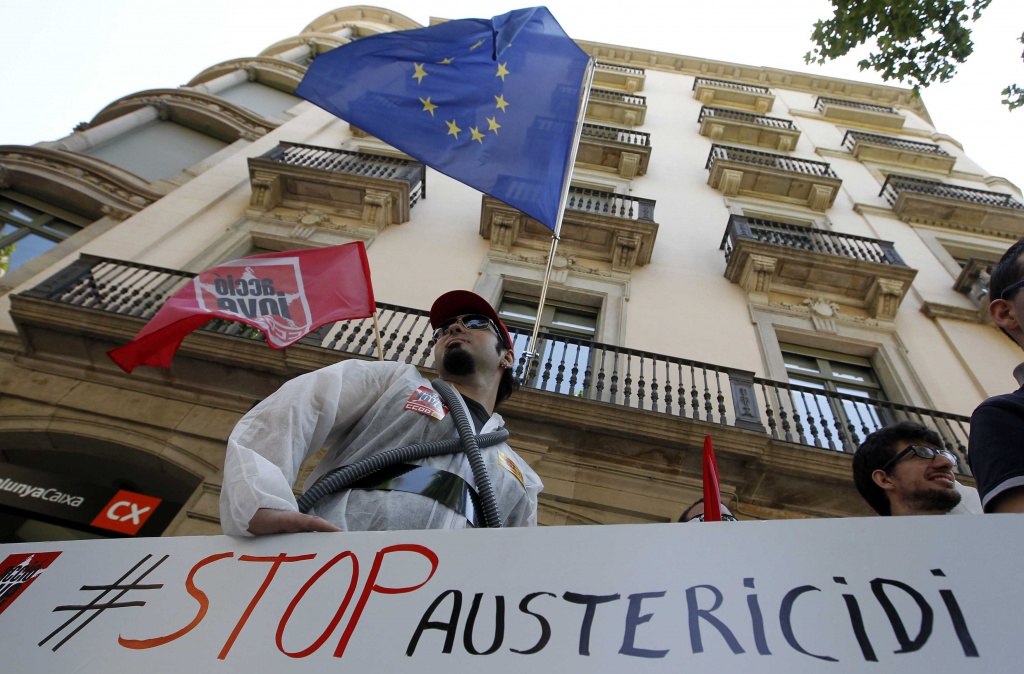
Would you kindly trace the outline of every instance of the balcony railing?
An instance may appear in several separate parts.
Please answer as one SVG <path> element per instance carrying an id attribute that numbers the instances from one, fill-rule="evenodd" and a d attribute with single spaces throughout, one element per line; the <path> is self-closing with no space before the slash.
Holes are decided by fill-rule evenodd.
<path id="1" fill-rule="evenodd" d="M 727 228 L 720 247 L 725 253 L 726 260 L 729 260 L 738 239 L 746 239 L 778 246 L 850 259 L 903 267 L 907 266 L 898 254 L 891 242 L 797 225 L 741 216 L 732 215 L 729 219 Z"/>
<path id="2" fill-rule="evenodd" d="M 589 123 L 584 123 L 582 131 L 582 138 L 600 140 L 620 143 L 644 147 L 651 147 L 650 134 L 643 132 L 639 132 Z"/>
<path id="3" fill-rule="evenodd" d="M 879 196 L 884 196 L 891 205 L 895 205 L 900 193 L 906 191 L 937 197 L 957 200 L 985 206 L 989 206 L 1019 210 L 1024 210 L 1024 205 L 1009 195 L 1002 193 L 988 191 L 946 184 L 934 181 L 895 174 L 891 174 L 887 177 Z"/>
<path id="4" fill-rule="evenodd" d="M 962 454 L 965 450 L 969 418 L 920 408 L 757 378 L 749 371 L 540 332 L 538 350 L 542 356 L 526 378 L 524 358 L 520 358 L 516 373 L 528 388 L 668 415 L 769 433 L 773 438 L 830 450 L 853 451 L 866 434 L 895 420 L 912 419 L 938 430 L 947 446 Z M 84 255 L 78 261 L 22 295 L 59 304 L 149 320 L 170 297 L 194 277 L 192 273 Z M 378 322 L 384 359 L 433 368 L 432 332 L 427 311 L 378 302 Z M 324 325 L 302 340 L 301 344 L 359 356 L 378 357 L 373 320 L 363 319 Z M 202 329 L 247 340 L 263 340 L 261 332 L 239 323 L 216 319 Z M 529 334 L 525 330 L 511 329 L 515 351 L 524 354 Z"/>
<path id="5" fill-rule="evenodd" d="M 645 69 L 640 67 L 636 67 L 597 61 L 596 63 L 596 67 L 607 70 L 612 70 L 637 75 L 645 75 Z"/>
<path id="6" fill-rule="evenodd" d="M 601 89 L 594 89 L 592 88 L 590 92 L 590 98 L 598 100 L 643 106 L 647 105 L 645 96 L 635 94 L 631 94 Z"/>
<path id="7" fill-rule="evenodd" d="M 833 178 L 838 179 L 838 175 L 833 171 L 828 163 L 812 160 L 800 159 L 772 153 L 714 144 L 711 149 L 706 164 L 706 169 L 711 170 L 716 159 L 723 159 L 763 167 L 772 168 L 815 176 Z"/>
<path id="8" fill-rule="evenodd" d="M 891 107 L 833 98 L 827 97 L 820 97 L 816 99 L 815 109 L 822 113 L 826 105 L 834 105 L 887 114 L 895 115 L 899 114 L 897 110 Z"/>
<path id="9" fill-rule="evenodd" d="M 420 199 L 425 197 L 425 166 L 418 162 L 386 156 L 286 142 L 281 142 L 259 158 L 291 166 L 362 176 L 372 178 L 404 181 L 410 185 L 409 205 L 411 209 Z"/>
<path id="10" fill-rule="evenodd" d="M 858 142 L 879 144 L 889 146 L 901 150 L 946 156 L 951 156 L 936 144 L 907 140 L 894 137 L 855 131 L 847 131 L 841 145 L 852 152 Z"/>
<path id="11" fill-rule="evenodd" d="M 789 120 L 735 110 L 706 106 L 702 106 L 697 123 L 703 122 L 707 118 L 722 119 L 753 124 L 780 129 L 796 130 L 795 124 Z"/>
<path id="12" fill-rule="evenodd" d="M 566 205 L 566 209 L 599 215 L 609 216 L 631 220 L 654 222 L 655 200 L 575 187 L 570 187 Z"/>
<path id="13" fill-rule="evenodd" d="M 694 90 L 701 85 L 707 85 L 738 90 L 751 93 L 764 94 L 770 94 L 769 88 L 764 86 L 745 84 L 737 82 L 716 79 L 703 77 L 696 77 L 692 89 Z"/>
<path id="14" fill-rule="evenodd" d="M 944 446 L 959 457 L 958 469 L 959 474 L 969 474 L 966 459 L 970 417 L 947 413 L 849 394 L 759 378 L 754 380 L 767 419 L 766 424 L 773 438 L 834 451 L 854 452 L 867 435 L 879 429 L 900 421 L 911 421 L 925 425 L 938 433 Z"/>

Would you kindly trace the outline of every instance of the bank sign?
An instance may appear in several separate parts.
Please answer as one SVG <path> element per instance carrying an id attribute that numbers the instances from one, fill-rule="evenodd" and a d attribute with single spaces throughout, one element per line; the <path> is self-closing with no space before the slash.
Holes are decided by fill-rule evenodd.
<path id="1" fill-rule="evenodd" d="M 180 504 L 173 504 L 152 496 L 131 491 L 114 489 L 61 475 L 57 475 L 0 462 L 0 506 L 25 517 L 38 519 L 109 536 L 159 535 L 180 508 Z"/>
<path id="2" fill-rule="evenodd" d="M 786 672 L 1016 672 L 1021 666 L 1020 628 L 1024 594 L 1018 572 L 1024 551 L 1024 515 L 968 516 L 538 528 L 532 529 L 278 535 L 251 540 L 223 536 L 0 545 L 0 590 L 13 596 L 0 615 L 4 672 L 288 672 L 558 672 Z"/>

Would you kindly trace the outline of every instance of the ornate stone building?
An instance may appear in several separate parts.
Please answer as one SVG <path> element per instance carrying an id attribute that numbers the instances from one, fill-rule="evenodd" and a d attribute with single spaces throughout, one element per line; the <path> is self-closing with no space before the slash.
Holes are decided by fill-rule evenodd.
<path id="1" fill-rule="evenodd" d="M 582 41 L 598 63 L 548 302 L 540 311 L 544 341 L 540 369 L 503 409 L 515 446 L 545 480 L 540 519 L 544 525 L 667 522 L 701 494 L 701 447 L 705 434 L 714 438 L 725 501 L 743 519 L 867 515 L 851 484 L 850 453 L 867 432 L 905 417 L 932 425 L 962 454 L 972 408 L 985 397 L 1011 389 L 1017 350 L 986 321 L 984 283 L 989 266 L 1024 230 L 1021 190 L 971 162 L 955 139 L 936 131 L 921 100 L 905 89 Z M 292 95 L 309 62 L 319 54 L 369 34 L 419 27 L 405 16 L 359 5 L 330 12 L 255 56 L 213 65 L 182 87 L 141 92 L 115 101 L 64 139 L 27 146 L 0 146 L 0 541 L 121 533 L 179 535 L 219 532 L 217 506 L 224 441 L 248 407 L 291 377 L 341 359 L 377 357 L 368 321 L 334 325 L 283 351 L 274 351 L 236 324 L 213 324 L 186 339 L 170 370 L 144 368 L 125 376 L 104 353 L 132 338 L 162 302 L 198 271 L 246 254 L 365 241 L 371 265 L 386 357 L 432 368 L 425 311 L 440 292 L 468 288 L 490 299 L 516 331 L 521 354 L 537 305 L 548 245 L 548 230 L 519 212 L 437 173 Z M 94 516 L 122 522 L 118 491 L 152 496 L 154 517 L 134 532 L 96 523 Z M 107 510 L 76 514 L 69 500 L 94 496 Z"/>

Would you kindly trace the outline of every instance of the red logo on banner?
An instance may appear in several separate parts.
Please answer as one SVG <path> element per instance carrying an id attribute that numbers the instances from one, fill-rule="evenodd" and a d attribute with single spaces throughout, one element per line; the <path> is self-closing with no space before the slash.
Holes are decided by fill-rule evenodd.
<path id="1" fill-rule="evenodd" d="M 241 260 L 202 272 L 194 280 L 197 302 L 201 310 L 212 312 L 217 311 L 232 314 L 263 330 L 271 343 L 282 345 L 296 341 L 312 329 L 312 320 L 302 279 L 298 257 Z"/>
<path id="2" fill-rule="evenodd" d="M 56 552 L 15 554 L 7 557 L 0 565 L 0 614 L 15 601 L 27 588 L 62 552 Z"/>
<path id="3" fill-rule="evenodd" d="M 92 526 L 130 535 L 135 535 L 152 514 L 160 503 L 161 499 L 121 489 L 91 522 Z"/>

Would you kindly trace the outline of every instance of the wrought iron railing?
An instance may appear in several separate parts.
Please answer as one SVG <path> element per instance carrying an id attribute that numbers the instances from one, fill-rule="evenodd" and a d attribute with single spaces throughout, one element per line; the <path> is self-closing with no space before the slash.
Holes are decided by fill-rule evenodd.
<path id="1" fill-rule="evenodd" d="M 672 416 L 767 433 L 776 439 L 831 450 L 852 452 L 867 433 L 897 420 L 910 419 L 937 429 L 946 445 L 963 457 L 968 435 L 968 417 L 755 377 L 750 371 L 541 332 L 537 347 L 540 357 L 529 375 L 525 371 L 526 361 L 520 354 L 516 374 L 527 388 Z M 168 298 L 192 280 L 193 273 L 84 255 L 76 262 L 22 295 L 61 304 L 145 319 L 152 318 Z M 427 311 L 377 302 L 382 358 L 434 369 L 432 334 Z M 376 359 L 378 350 L 371 318 L 324 325 L 302 340 L 304 345 Z M 262 333 L 241 323 L 215 319 L 202 329 L 249 340 L 263 340 Z M 516 354 L 525 353 L 530 334 L 514 327 L 511 332 Z"/>
<path id="2" fill-rule="evenodd" d="M 900 149 L 916 152 L 946 156 L 951 156 L 939 146 L 935 144 L 908 140 L 894 137 L 855 131 L 847 131 L 842 142 L 843 147 L 852 152 L 857 142 L 864 142 L 884 145 Z"/>
<path id="3" fill-rule="evenodd" d="M 592 88 L 590 92 L 590 98 L 593 99 L 637 105 L 646 107 L 646 97 L 641 95 L 624 93 L 608 90 Z"/>
<path id="4" fill-rule="evenodd" d="M 596 67 L 607 70 L 612 70 L 634 74 L 641 75 L 645 75 L 645 69 L 640 67 L 629 66 L 598 61 L 596 63 Z"/>
<path id="5" fill-rule="evenodd" d="M 783 155 L 723 145 L 713 144 L 706 163 L 706 169 L 711 170 L 716 160 L 727 160 L 789 171 L 803 174 L 833 178 L 839 178 L 827 162 L 795 158 Z"/>
<path id="6" fill-rule="evenodd" d="M 582 130 L 582 138 L 587 138 L 615 142 L 637 146 L 647 147 L 651 147 L 650 134 L 645 132 L 640 132 L 622 129 L 589 123 L 584 123 Z"/>
<path id="7" fill-rule="evenodd" d="M 834 451 L 854 452 L 867 435 L 876 430 L 900 421 L 914 421 L 937 431 L 944 445 L 959 457 L 958 472 L 969 475 L 966 459 L 970 417 L 947 413 L 861 396 L 760 378 L 755 378 L 754 383 L 762 403 L 768 429 L 773 438 Z"/>
<path id="8" fill-rule="evenodd" d="M 821 112 L 824 110 L 825 105 L 836 105 L 846 107 L 856 108 L 895 115 L 899 114 L 896 109 L 891 107 L 846 100 L 827 97 L 818 97 L 815 104 L 815 109 Z"/>
<path id="9" fill-rule="evenodd" d="M 702 106 L 697 122 L 702 123 L 705 118 L 723 119 L 759 125 L 768 127 L 791 130 L 797 130 L 793 121 L 769 116 L 710 106 Z"/>
<path id="10" fill-rule="evenodd" d="M 410 209 L 425 195 L 426 169 L 422 163 L 394 157 L 287 142 L 281 142 L 259 158 L 287 165 L 375 178 L 403 181 L 410 184 Z"/>
<path id="11" fill-rule="evenodd" d="M 907 191 L 939 197 L 953 199 L 978 204 L 1020 210 L 1024 210 L 1024 205 L 1007 194 L 951 185 L 933 181 L 896 174 L 889 174 L 878 196 L 884 196 L 891 205 L 895 205 L 901 191 Z"/>
<path id="12" fill-rule="evenodd" d="M 730 259 L 738 239 L 746 239 L 792 249 L 797 249 L 850 259 L 903 267 L 907 266 L 897 253 L 892 242 L 791 224 L 735 215 L 731 215 L 720 248 L 724 251 L 726 260 Z"/>
<path id="13" fill-rule="evenodd" d="M 656 200 L 576 187 L 570 187 L 566 204 L 566 210 L 578 211 L 627 219 L 653 222 Z"/>
<path id="14" fill-rule="evenodd" d="M 765 94 L 770 94 L 769 88 L 764 86 L 746 84 L 737 82 L 717 79 L 704 77 L 696 77 L 692 89 L 695 90 L 698 85 L 709 85 L 717 87 L 733 89 L 752 93 Z"/>

